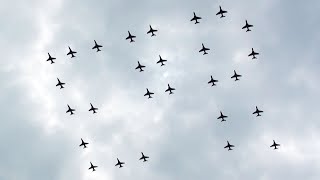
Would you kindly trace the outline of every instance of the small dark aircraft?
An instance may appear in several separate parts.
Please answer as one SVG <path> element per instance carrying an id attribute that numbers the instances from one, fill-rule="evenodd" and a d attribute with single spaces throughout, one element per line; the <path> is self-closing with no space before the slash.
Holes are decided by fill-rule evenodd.
<path id="1" fill-rule="evenodd" d="M 124 162 L 120 162 L 120 161 L 117 157 L 117 161 L 118 161 L 116 165 L 115 166 L 119 165 L 119 168 L 123 167 L 122 164 L 126 164 Z"/>
<path id="2" fill-rule="evenodd" d="M 140 72 L 144 71 L 142 68 L 146 67 L 145 66 L 140 64 L 139 60 L 138 62 L 138 66 L 134 69 L 140 69 Z"/>
<path id="3" fill-rule="evenodd" d="M 273 144 L 269 147 L 274 147 L 274 149 L 279 149 L 276 147 L 281 145 L 279 144 L 277 144 L 273 139 Z"/>
<path id="4" fill-rule="evenodd" d="M 168 83 L 168 88 L 164 91 L 166 92 L 170 91 L 169 94 L 169 95 L 174 93 L 171 91 L 175 90 L 175 88 L 171 88 L 169 84 Z"/>
<path id="5" fill-rule="evenodd" d="M 153 33 L 159 31 L 157 30 L 152 28 L 151 25 L 149 25 L 150 29 L 147 33 L 147 34 L 151 33 L 151 37 L 153 36 L 157 36 Z"/>
<path id="6" fill-rule="evenodd" d="M 49 56 L 47 60 L 47 61 L 51 61 L 51 64 L 55 63 L 53 60 L 57 59 L 53 57 L 51 57 L 51 56 L 48 52 L 48 56 Z"/>
<path id="7" fill-rule="evenodd" d="M 60 82 L 59 78 L 57 78 L 58 82 L 59 83 L 55 85 L 58 86 L 60 86 L 60 90 L 61 89 L 65 87 L 63 86 L 65 83 Z"/>
<path id="8" fill-rule="evenodd" d="M 226 17 L 222 14 L 226 13 L 228 12 L 224 10 L 223 11 L 220 5 L 219 7 L 220 11 L 215 15 L 221 15 L 220 18 Z"/>
<path id="9" fill-rule="evenodd" d="M 95 46 L 91 49 L 97 49 L 97 51 L 96 52 L 102 51 L 99 49 L 104 46 L 100 45 L 98 45 L 96 41 L 97 40 L 94 40 Z"/>
<path id="10" fill-rule="evenodd" d="M 221 122 L 223 121 L 227 121 L 225 119 L 223 119 L 229 117 L 224 115 L 223 114 L 220 110 L 220 116 L 216 119 L 222 119 Z"/>
<path id="11" fill-rule="evenodd" d="M 139 160 L 142 160 L 143 158 L 143 162 L 146 162 L 148 160 L 146 159 L 150 157 L 144 155 L 143 152 L 141 152 L 142 156 Z"/>
<path id="12" fill-rule="evenodd" d="M 83 149 L 88 147 L 85 145 L 90 144 L 85 142 L 84 142 L 82 138 L 81 139 L 82 143 L 78 146 L 81 146 L 79 147 L 84 146 Z"/>
<path id="13" fill-rule="evenodd" d="M 235 78 L 235 81 L 240 80 L 237 78 L 242 76 L 243 75 L 238 75 L 234 69 L 234 75 L 230 78 Z"/>
<path id="14" fill-rule="evenodd" d="M 202 55 L 208 54 L 206 51 L 211 49 L 205 47 L 203 43 L 202 44 L 202 49 L 198 52 L 202 52 L 203 50 L 204 54 Z"/>
<path id="15" fill-rule="evenodd" d="M 199 23 L 198 20 L 203 18 L 196 16 L 195 12 L 193 12 L 193 16 L 194 15 L 192 19 L 189 21 L 195 21 L 195 24 Z"/>
<path id="16" fill-rule="evenodd" d="M 70 107 L 67 103 L 68 109 L 66 112 L 66 113 L 70 112 L 70 116 L 71 115 L 75 114 L 72 112 L 76 110 L 71 108 Z"/>
<path id="17" fill-rule="evenodd" d="M 94 166 L 90 161 L 91 166 L 90 166 L 89 170 L 92 169 L 94 169 L 91 171 L 95 171 L 95 167 L 96 168 L 99 166 Z"/>
<path id="18" fill-rule="evenodd" d="M 231 145 L 227 140 L 227 146 L 223 147 L 226 148 L 228 148 L 228 151 L 232 150 L 234 150 L 230 148 L 235 146 L 233 145 Z"/>
<path id="19" fill-rule="evenodd" d="M 246 22 L 245 26 L 242 27 L 242 29 L 246 29 L 245 28 L 247 29 L 246 32 L 251 31 L 249 28 L 254 26 L 249 24 L 248 25 L 247 19 Z"/>
<path id="20" fill-rule="evenodd" d="M 126 39 L 126 40 L 130 39 L 130 43 L 132 42 L 136 42 L 132 39 L 137 37 L 133 35 L 132 36 L 129 30 L 128 33 L 129 34 L 127 38 Z"/>
<path id="21" fill-rule="evenodd" d="M 218 80 L 213 79 L 212 75 L 211 78 L 211 79 L 208 83 L 208 84 L 212 83 L 212 86 L 216 86 L 215 82 L 218 82 Z"/>
<path id="22" fill-rule="evenodd" d="M 257 105 L 256 107 L 256 111 L 254 112 L 253 113 L 253 114 L 257 114 L 257 117 L 262 115 L 259 114 L 263 112 L 263 111 L 258 109 Z"/>
<path id="23" fill-rule="evenodd" d="M 75 52 L 76 54 L 77 52 L 71 50 L 71 49 L 68 45 L 69 50 L 70 51 L 66 54 L 69 55 L 71 54 L 71 58 L 72 58 L 77 56 L 74 56 Z"/>
<path id="24" fill-rule="evenodd" d="M 158 63 L 156 64 L 161 63 L 161 66 L 165 65 L 164 62 L 168 61 L 163 59 L 162 59 L 160 55 L 159 54 L 160 60 L 156 62 Z"/>
<path id="25" fill-rule="evenodd" d="M 255 52 L 252 47 L 252 51 L 248 56 L 248 57 L 253 56 L 252 59 L 257 59 L 255 55 L 259 55 L 259 53 Z"/>
<path id="26" fill-rule="evenodd" d="M 151 92 L 149 92 L 148 88 L 145 89 L 147 89 L 147 93 L 143 95 L 146 96 L 148 95 L 149 96 L 148 99 L 153 97 L 150 96 L 155 93 Z"/>
<path id="27" fill-rule="evenodd" d="M 97 112 L 95 111 L 99 109 L 94 107 L 93 106 L 90 102 L 91 108 L 90 107 L 89 111 L 93 111 L 93 114 Z"/>

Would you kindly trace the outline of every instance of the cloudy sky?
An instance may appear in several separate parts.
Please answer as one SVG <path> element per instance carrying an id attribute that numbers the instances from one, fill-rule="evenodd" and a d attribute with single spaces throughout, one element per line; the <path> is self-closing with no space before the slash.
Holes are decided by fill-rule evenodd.
<path id="1" fill-rule="evenodd" d="M 303 1 L 252 0 L 234 1 L 229 0 L 173 1 L 141 0 L 137 1 L 111 0 L 74 1 L 66 0 L 40 1 L 2 0 L 0 10 L 1 33 L 0 90 L 1 123 L 0 128 L 0 180 L 67 180 L 71 179 L 88 180 L 116 179 L 153 180 L 236 179 L 275 179 L 314 180 L 320 178 L 319 111 L 317 107 L 320 100 L 320 86 L 318 82 L 320 64 L 318 51 L 320 39 L 318 9 L 320 2 L 315 0 Z M 248 33 L 241 29 L 246 20 L 255 26 Z M 228 12 L 223 19 L 215 15 L 219 9 L 219 5 Z M 254 60 L 248 57 L 252 47 L 261 54 Z M 125 40 L 128 30 L 137 37 L 134 43 Z M 197 25 L 190 21 L 194 12 L 202 18 Z M 252 116 L 255 106 L 264 111 L 261 117 Z M 211 49 L 205 56 L 200 53 L 201 43 Z M 171 96 L 165 91 L 168 83 L 177 90 Z M 68 46 L 77 52 L 75 59 L 67 56 Z M 154 37 L 146 34 L 150 25 L 158 31 Z M 168 61 L 164 67 L 156 64 L 160 55 Z M 122 169 L 115 167 L 117 157 L 126 163 Z M 93 51 L 94 40 L 103 46 L 100 52 Z M 239 82 L 232 80 L 233 70 L 242 75 Z M 57 59 L 55 64 L 47 63 L 48 52 Z M 144 73 L 136 70 L 137 61 L 146 66 Z M 57 78 L 66 83 L 64 90 L 56 87 Z M 213 88 L 208 83 L 211 75 L 219 81 Z M 281 145 L 277 151 L 270 148 L 273 139 Z M 228 141 L 235 146 L 233 152 L 223 148 Z M 155 93 L 152 99 L 145 98 L 146 88 Z M 96 114 L 89 113 L 90 103 L 99 108 Z M 66 114 L 67 104 L 76 110 L 74 115 Z M 221 111 L 228 117 L 224 123 L 217 119 Z M 89 143 L 87 150 L 80 148 L 81 138 Z M 139 161 L 142 152 L 150 158 L 148 162 Z M 91 162 L 98 167 L 95 172 L 88 170 Z"/>

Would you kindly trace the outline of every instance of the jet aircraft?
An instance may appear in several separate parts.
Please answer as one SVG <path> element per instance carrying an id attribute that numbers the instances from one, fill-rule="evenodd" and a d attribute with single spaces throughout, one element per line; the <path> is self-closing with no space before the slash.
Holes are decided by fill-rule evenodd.
<path id="1" fill-rule="evenodd" d="M 238 75 L 234 69 L 234 75 L 230 78 L 235 78 L 235 81 L 240 80 L 237 78 L 242 76 L 243 75 Z"/>
<path id="2" fill-rule="evenodd" d="M 97 170 L 94 169 L 98 167 L 99 166 L 94 166 L 90 161 L 91 166 L 90 166 L 89 170 L 92 169 L 92 172 Z"/>
<path id="3" fill-rule="evenodd" d="M 146 67 L 145 66 L 140 64 L 139 60 L 138 62 L 138 66 L 134 69 L 140 69 L 140 72 L 144 71 L 142 68 Z"/>
<path id="4" fill-rule="evenodd" d="M 276 147 L 281 145 L 279 144 L 277 144 L 273 139 L 273 144 L 269 147 L 274 147 L 274 149 L 279 149 Z"/>
<path id="5" fill-rule="evenodd" d="M 63 84 L 64 85 L 66 84 L 61 82 L 60 82 L 59 78 L 57 78 L 58 82 L 56 85 L 56 86 L 60 86 L 60 89 L 64 88 Z"/>
<path id="6" fill-rule="evenodd" d="M 118 166 L 119 164 L 119 168 L 124 167 L 121 165 L 126 163 L 122 162 L 117 158 L 117 162 L 118 161 L 116 165 L 114 166 Z"/>
<path id="7" fill-rule="evenodd" d="M 142 160 L 143 158 L 143 162 L 146 162 L 148 160 L 146 159 L 150 157 L 144 155 L 143 152 L 141 152 L 142 156 L 139 160 Z"/>
<path id="8" fill-rule="evenodd" d="M 97 51 L 96 52 L 102 51 L 99 49 L 104 46 L 100 45 L 98 45 L 96 41 L 97 40 L 94 40 L 95 46 L 91 49 L 97 49 Z"/>
<path id="9" fill-rule="evenodd" d="M 220 18 L 226 17 L 222 14 L 226 13 L 228 12 L 224 10 L 223 11 L 220 5 L 219 7 L 220 11 L 215 15 L 221 15 Z"/>
<path id="10" fill-rule="evenodd" d="M 174 93 L 171 91 L 175 90 L 175 88 L 171 88 L 169 84 L 168 83 L 168 88 L 164 91 L 166 92 L 170 91 L 169 94 L 169 95 Z"/>
<path id="11" fill-rule="evenodd" d="M 193 16 L 194 15 L 192 19 L 189 21 L 195 21 L 195 24 L 199 23 L 198 20 L 203 18 L 196 16 L 195 12 L 193 12 Z"/>
<path id="12" fill-rule="evenodd" d="M 165 65 L 164 62 L 168 61 L 163 59 L 162 58 L 159 54 L 160 60 L 156 62 L 158 63 L 156 64 L 161 63 L 161 66 Z"/>
<path id="13" fill-rule="evenodd" d="M 155 93 L 151 92 L 149 92 L 148 88 L 145 89 L 147 89 L 147 93 L 143 95 L 145 96 L 149 96 L 148 99 L 153 97 L 150 96 Z"/>
<path id="14" fill-rule="evenodd" d="M 202 52 L 203 50 L 204 54 L 202 55 L 208 54 L 206 51 L 211 49 L 205 47 L 203 43 L 202 44 L 202 49 L 198 52 Z"/>
<path id="15" fill-rule="evenodd" d="M 242 29 L 246 29 L 245 28 L 247 29 L 246 32 L 251 31 L 249 28 L 254 26 L 250 24 L 249 25 L 246 19 L 246 23 L 245 26 L 242 27 Z"/>
<path id="16" fill-rule="evenodd" d="M 218 82 L 218 80 L 213 79 L 212 75 L 211 78 L 211 79 L 208 83 L 208 84 L 212 83 L 212 86 L 216 86 L 215 82 Z"/>
<path id="17" fill-rule="evenodd" d="M 85 142 L 84 142 L 82 138 L 81 139 L 82 143 L 79 145 L 80 147 L 83 146 L 83 150 L 84 149 L 88 147 L 85 145 L 90 144 Z"/>
<path id="18" fill-rule="evenodd" d="M 130 39 L 130 43 L 132 42 L 136 42 L 132 39 L 137 37 L 133 35 L 132 36 L 129 30 L 128 33 L 129 34 L 127 38 L 126 39 L 126 40 Z"/>
<path id="19" fill-rule="evenodd" d="M 74 54 L 78 52 L 76 52 L 71 50 L 71 49 L 68 45 L 69 50 L 70 51 L 66 54 L 69 55 L 71 54 L 71 58 L 76 57 Z"/>
<path id="20" fill-rule="evenodd" d="M 258 107 L 256 105 L 256 111 L 252 113 L 254 114 L 257 114 L 256 118 L 257 117 L 262 115 L 259 114 L 263 112 L 263 111 L 258 109 Z"/>
<path id="21" fill-rule="evenodd" d="M 259 55 L 259 53 L 255 52 L 252 47 L 252 51 L 248 56 L 248 57 L 253 56 L 252 59 L 257 59 L 255 55 Z"/>
<path id="22" fill-rule="evenodd" d="M 75 114 L 72 112 L 76 110 L 71 108 L 70 107 L 67 103 L 68 109 L 66 112 L 66 113 L 70 112 L 70 116 L 71 115 Z"/>
<path id="23" fill-rule="evenodd" d="M 91 108 L 90 107 L 89 111 L 93 111 L 93 114 L 97 112 L 95 111 L 99 109 L 94 107 L 93 106 L 90 102 Z"/>
<path id="24" fill-rule="evenodd" d="M 227 140 L 227 145 L 223 148 L 228 148 L 228 151 L 232 150 L 234 150 L 230 148 L 235 146 L 233 145 L 231 145 Z"/>
<path id="25" fill-rule="evenodd" d="M 51 57 L 51 56 L 48 52 L 48 56 L 49 56 L 47 60 L 47 61 L 51 61 L 51 64 L 55 63 L 53 60 L 57 59 L 53 57 Z"/>
<path id="26" fill-rule="evenodd" d="M 157 30 L 152 28 L 151 25 L 149 25 L 150 29 L 147 33 L 147 34 L 151 33 L 151 37 L 153 36 L 157 36 L 153 33 L 159 31 Z"/>
<path id="27" fill-rule="evenodd" d="M 220 110 L 220 116 L 216 119 L 222 119 L 221 122 L 223 121 L 227 121 L 225 119 L 223 119 L 229 117 L 224 115 L 223 114 Z"/>

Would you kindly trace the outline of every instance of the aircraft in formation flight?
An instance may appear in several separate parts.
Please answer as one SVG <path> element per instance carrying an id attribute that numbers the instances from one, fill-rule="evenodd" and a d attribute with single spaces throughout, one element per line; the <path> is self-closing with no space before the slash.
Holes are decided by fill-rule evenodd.
<path id="1" fill-rule="evenodd" d="M 167 91 L 166 89 L 165 92 L 166 92 L 170 91 L 169 94 L 169 95 L 174 93 L 172 91 L 176 89 L 175 88 L 171 88 L 169 84 L 168 85 Z"/>
<path id="2" fill-rule="evenodd" d="M 48 52 L 49 57 L 48 57 L 47 61 L 51 61 L 51 64 L 55 63 L 53 60 L 57 59 L 53 57 L 51 57 L 51 56 Z"/>
<path id="3" fill-rule="evenodd" d="M 223 147 L 226 148 L 228 148 L 228 151 L 232 150 L 234 150 L 230 148 L 235 146 L 234 145 L 230 145 L 230 144 L 227 140 L 227 146 Z"/>
<path id="4" fill-rule="evenodd" d="M 116 165 L 115 166 L 119 165 L 119 168 L 123 167 L 122 164 L 126 164 L 124 162 L 120 162 L 120 161 L 117 157 L 117 161 L 118 161 Z"/>
<path id="5" fill-rule="evenodd" d="M 273 144 L 269 147 L 274 147 L 274 149 L 279 149 L 276 147 L 281 145 L 279 144 L 277 144 L 273 139 Z"/>
<path id="6" fill-rule="evenodd" d="M 104 46 L 100 45 L 98 45 L 96 41 L 97 40 L 94 40 L 95 46 L 91 49 L 97 49 L 97 51 L 96 52 L 102 51 L 99 49 Z"/>
<path id="7" fill-rule="evenodd" d="M 220 10 L 216 15 L 217 15 L 221 14 L 220 18 L 226 17 L 222 14 L 224 13 L 228 13 L 226 12 L 228 11 L 222 10 L 221 6 L 219 6 Z"/>
<path id="8" fill-rule="evenodd" d="M 254 26 L 250 24 L 249 25 L 246 19 L 246 23 L 245 26 L 242 27 L 242 29 L 246 29 L 245 28 L 247 29 L 246 32 L 251 31 L 249 28 Z"/>
<path id="9" fill-rule="evenodd" d="M 130 39 L 130 43 L 132 42 L 136 42 L 132 39 L 137 37 L 133 35 L 132 36 L 129 30 L 128 33 L 129 34 L 127 38 L 126 39 L 126 40 Z"/>
<path id="10" fill-rule="evenodd" d="M 160 60 L 156 62 L 158 63 L 156 64 L 161 63 L 161 66 L 165 65 L 164 62 L 168 61 L 163 59 L 162 59 L 160 55 L 159 54 Z"/>
<path id="11" fill-rule="evenodd" d="M 91 108 L 90 107 L 89 111 L 93 111 L 93 114 L 97 112 L 95 111 L 99 109 L 94 107 L 93 106 L 90 102 Z"/>
<path id="12" fill-rule="evenodd" d="M 56 85 L 56 86 L 60 86 L 60 89 L 64 88 L 63 84 L 64 85 L 66 84 L 61 82 L 60 82 L 59 78 L 57 78 L 58 82 Z"/>
<path id="13" fill-rule="evenodd" d="M 70 51 L 66 54 L 69 55 L 71 54 L 71 58 L 75 57 L 74 54 L 78 52 L 76 52 L 71 50 L 71 49 L 68 45 L 69 50 Z"/>
<path id="14" fill-rule="evenodd" d="M 141 152 L 142 156 L 139 160 L 142 160 L 143 158 L 143 162 L 146 162 L 148 160 L 146 159 L 150 157 L 144 155 L 143 152 Z"/>
<path id="15" fill-rule="evenodd" d="M 150 29 L 147 33 L 147 34 L 152 33 L 151 37 L 153 36 L 157 36 L 153 33 L 159 31 L 157 30 L 152 28 L 151 25 L 149 25 Z"/>
<path id="16" fill-rule="evenodd" d="M 72 112 L 76 110 L 71 108 L 70 107 L 67 103 L 68 109 L 66 112 L 66 113 L 70 112 L 70 116 L 71 115 L 75 114 Z"/>
<path id="17" fill-rule="evenodd" d="M 91 165 L 89 169 L 87 170 L 93 169 L 92 172 L 96 170 L 94 169 L 98 167 L 99 166 L 95 166 L 90 162 Z"/>
<path id="18" fill-rule="evenodd" d="M 155 93 L 151 92 L 149 92 L 148 88 L 145 89 L 147 89 L 147 93 L 143 95 L 146 96 L 148 95 L 149 96 L 148 99 L 153 97 L 150 96 Z"/>
<path id="19" fill-rule="evenodd" d="M 85 142 L 84 142 L 82 138 L 81 139 L 82 143 L 78 146 L 81 146 L 79 147 L 84 146 L 83 149 L 87 148 L 87 146 L 85 145 L 90 144 Z"/>
<path id="20" fill-rule="evenodd" d="M 195 24 L 199 23 L 198 20 L 203 18 L 196 16 L 195 12 L 193 12 L 194 16 L 193 17 L 190 21 L 195 21 Z"/>
<path id="21" fill-rule="evenodd" d="M 215 82 L 218 82 L 218 80 L 213 79 L 212 75 L 211 78 L 211 79 L 208 83 L 208 84 L 212 83 L 212 86 L 216 86 Z"/>
<path id="22" fill-rule="evenodd" d="M 253 56 L 252 59 L 257 59 L 255 55 L 259 55 L 259 53 L 255 52 L 252 47 L 252 51 L 248 56 L 248 57 Z"/>
<path id="23" fill-rule="evenodd" d="M 258 107 L 256 105 L 256 111 L 252 113 L 254 114 L 257 114 L 256 118 L 257 117 L 262 115 L 259 114 L 263 112 L 263 111 L 258 109 Z"/>
<path id="24" fill-rule="evenodd" d="M 138 60 L 138 66 L 134 69 L 140 69 L 140 72 L 144 71 L 142 68 L 146 67 L 145 66 L 140 64 Z"/>
<path id="25" fill-rule="evenodd" d="M 208 54 L 206 51 L 211 49 L 205 47 L 203 43 L 202 44 L 202 49 L 198 52 L 202 52 L 203 50 L 204 54 L 202 55 Z"/>
<path id="26" fill-rule="evenodd" d="M 220 110 L 220 116 L 216 119 L 222 119 L 221 122 L 223 121 L 227 121 L 225 119 L 223 119 L 229 117 L 224 115 L 223 114 Z"/>
<path id="27" fill-rule="evenodd" d="M 240 80 L 237 78 L 242 76 L 243 75 L 238 75 L 234 69 L 234 75 L 230 78 L 235 78 L 235 81 Z"/>

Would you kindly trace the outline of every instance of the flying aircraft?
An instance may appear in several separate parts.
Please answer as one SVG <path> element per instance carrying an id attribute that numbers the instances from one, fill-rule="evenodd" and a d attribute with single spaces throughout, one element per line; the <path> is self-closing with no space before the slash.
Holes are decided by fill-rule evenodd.
<path id="1" fill-rule="evenodd" d="M 235 146 L 234 145 L 230 145 L 230 144 L 227 140 L 227 146 L 223 147 L 226 148 L 228 148 L 228 151 L 232 150 L 234 150 L 230 148 Z"/>
<path id="2" fill-rule="evenodd" d="M 194 15 L 192 19 L 189 21 L 195 21 L 195 24 L 199 23 L 198 20 L 203 18 L 196 16 L 195 12 L 193 12 L 193 16 Z"/>
<path id="3" fill-rule="evenodd" d="M 117 157 L 117 161 L 118 161 L 116 165 L 115 166 L 119 165 L 119 168 L 123 167 L 122 164 L 126 164 L 124 162 L 120 162 L 120 161 Z"/>
<path id="4" fill-rule="evenodd" d="M 81 139 L 82 143 L 78 146 L 81 146 L 79 147 L 84 146 L 83 149 L 88 147 L 85 145 L 90 144 L 85 142 L 84 142 L 82 138 Z"/>
<path id="5" fill-rule="evenodd" d="M 148 160 L 146 159 L 150 157 L 144 155 L 143 152 L 141 152 L 142 156 L 139 160 L 142 160 L 143 158 L 143 162 L 146 162 Z"/>
<path id="6" fill-rule="evenodd" d="M 98 167 L 99 166 L 94 166 L 90 161 L 91 166 L 90 166 L 89 170 L 92 169 L 93 169 L 92 172 L 96 170 L 94 169 Z"/>
<path id="7" fill-rule="evenodd" d="M 65 87 L 63 86 L 65 83 L 60 82 L 59 78 L 57 78 L 58 82 L 59 83 L 55 85 L 58 86 L 60 86 L 60 90 L 61 89 Z"/>
<path id="8" fill-rule="evenodd" d="M 224 115 L 223 114 L 220 110 L 220 116 L 216 119 L 222 119 L 221 122 L 223 121 L 227 121 L 225 119 L 223 119 L 229 117 Z"/>
<path id="9" fill-rule="evenodd" d="M 102 50 L 99 49 L 104 46 L 100 45 L 98 45 L 96 41 L 97 40 L 94 40 L 95 46 L 91 49 L 97 49 L 96 53 L 97 52 Z"/>
<path id="10" fill-rule="evenodd" d="M 149 25 L 150 29 L 147 33 L 147 34 L 151 33 L 152 34 L 151 37 L 153 36 L 157 36 L 153 33 L 159 31 L 157 30 L 152 28 L 151 25 Z"/>
<path id="11" fill-rule="evenodd" d="M 203 43 L 202 44 L 202 49 L 198 52 L 202 52 L 203 50 L 204 54 L 202 55 L 208 54 L 206 51 L 211 49 L 205 47 Z"/>
<path id="12" fill-rule="evenodd" d="M 262 115 L 259 114 L 263 112 L 263 111 L 258 109 L 257 105 L 256 107 L 256 111 L 254 112 L 253 113 L 253 114 L 257 114 L 257 117 Z"/>
<path id="13" fill-rule="evenodd" d="M 259 53 L 255 52 L 252 47 L 252 52 L 247 56 L 250 56 L 248 57 L 253 56 L 252 59 L 257 59 L 255 55 L 259 55 Z"/>
<path id="14" fill-rule="evenodd" d="M 171 88 L 169 84 L 168 85 L 167 91 L 166 89 L 165 92 L 166 92 L 170 91 L 169 94 L 169 95 L 174 93 L 172 91 L 176 89 L 175 88 Z"/>
<path id="15" fill-rule="evenodd" d="M 147 89 L 147 93 L 143 95 L 146 96 L 148 95 L 149 96 L 148 99 L 153 97 L 150 96 L 155 93 L 151 92 L 149 92 L 148 88 L 145 89 Z"/>
<path id="16" fill-rule="evenodd" d="M 126 40 L 130 39 L 130 43 L 132 42 L 136 42 L 132 39 L 137 37 L 133 35 L 132 36 L 129 30 L 128 33 L 129 34 L 127 38 L 126 39 Z"/>
<path id="17" fill-rule="evenodd" d="M 228 13 L 226 12 L 228 11 L 222 10 L 221 6 L 219 6 L 220 10 L 216 15 L 220 15 L 219 14 L 221 15 L 220 18 L 226 17 L 222 14 L 224 13 Z"/>
<path id="18" fill-rule="evenodd" d="M 93 106 L 90 102 L 91 108 L 90 107 L 89 111 L 93 111 L 93 114 L 97 112 L 95 111 L 99 109 L 94 107 Z"/>
<path id="19" fill-rule="evenodd" d="M 51 57 L 51 56 L 48 52 L 49 57 L 48 57 L 47 61 L 51 61 L 51 64 L 55 63 L 53 60 L 57 59 L 53 57 Z"/>
<path id="20" fill-rule="evenodd" d="M 71 115 L 75 114 L 72 112 L 76 110 L 71 108 L 70 107 L 67 103 L 68 109 L 66 112 L 66 113 L 70 112 L 70 116 Z"/>
<path id="21" fill-rule="evenodd" d="M 234 69 L 234 75 L 230 78 L 236 78 L 235 81 L 240 80 L 237 78 L 242 76 L 243 75 L 238 75 Z"/>
<path id="22" fill-rule="evenodd" d="M 138 66 L 134 69 L 140 69 L 140 72 L 144 71 L 142 68 L 146 67 L 145 66 L 140 64 L 139 60 L 138 62 Z"/>
<path id="23" fill-rule="evenodd" d="M 156 64 L 161 63 L 161 66 L 165 65 L 164 62 L 168 61 L 163 59 L 162 59 L 160 55 L 159 54 L 160 60 L 156 62 L 158 63 Z"/>
<path id="24" fill-rule="evenodd" d="M 242 29 L 243 29 L 247 28 L 246 32 L 251 31 L 249 28 L 254 26 L 249 24 L 248 25 L 247 19 L 246 22 L 245 26 L 242 27 Z"/>
<path id="25" fill-rule="evenodd" d="M 208 84 L 212 83 L 212 86 L 216 86 L 215 82 L 218 82 L 218 80 L 213 79 L 212 75 L 211 78 L 211 79 L 208 83 Z"/>
<path id="26" fill-rule="evenodd" d="M 277 144 L 273 139 L 273 144 L 269 147 L 274 147 L 274 149 L 279 149 L 276 147 L 281 145 L 279 144 Z"/>
<path id="27" fill-rule="evenodd" d="M 71 54 L 71 58 L 75 57 L 74 54 L 78 52 L 76 52 L 71 50 L 71 49 L 68 45 L 69 50 L 70 51 L 66 54 L 69 55 Z"/>

